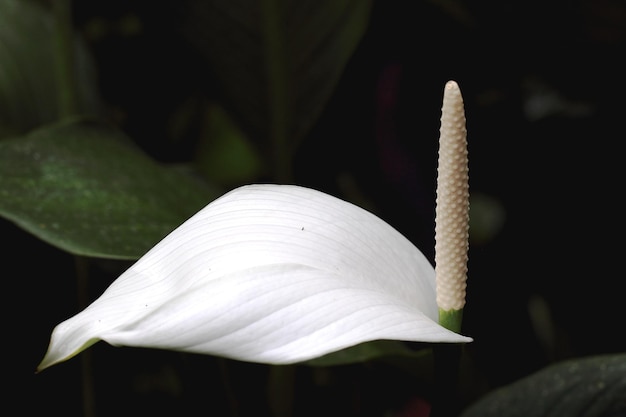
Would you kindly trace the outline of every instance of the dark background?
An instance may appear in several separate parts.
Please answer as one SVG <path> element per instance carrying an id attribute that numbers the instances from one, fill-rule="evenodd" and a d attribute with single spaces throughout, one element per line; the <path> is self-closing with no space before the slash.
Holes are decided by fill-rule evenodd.
<path id="1" fill-rule="evenodd" d="M 623 327 L 623 190 L 624 92 L 626 5 L 623 1 L 483 1 L 438 3 L 389 1 L 375 1 L 369 29 L 350 61 L 324 113 L 299 148 L 295 165 L 295 182 L 347 198 L 357 195 L 376 213 L 406 235 L 432 260 L 434 244 L 434 204 L 438 131 L 443 85 L 452 78 L 460 84 L 466 106 L 472 195 L 487 195 L 505 212 L 505 223 L 485 241 L 471 241 L 464 333 L 476 340 L 465 348 L 472 365 L 467 401 L 561 359 L 624 351 Z M 141 23 L 141 29 L 131 35 L 112 31 L 90 43 L 98 65 L 101 94 L 108 105 L 122 116 L 120 126 L 156 159 L 166 162 L 186 162 L 194 145 L 167 137 L 167 121 L 179 102 L 200 89 L 210 97 L 220 89 L 207 75 L 211 72 L 183 39 L 167 2 L 117 1 L 76 1 L 74 14 L 79 31 L 97 18 L 113 25 L 131 15 Z M 34 376 L 34 369 L 43 356 L 53 326 L 77 312 L 74 259 L 3 221 L 0 227 L 5 240 L 5 312 L 8 374 L 3 396 L 17 407 L 17 415 L 49 414 L 70 416 L 81 415 L 81 359 L 76 358 Z M 95 402 L 100 415 L 267 415 L 268 367 L 167 352 L 110 347 L 101 343 L 90 349 L 94 365 Z M 296 369 L 296 414 L 301 415 L 375 415 L 401 410 L 417 397 L 428 397 L 430 390 L 409 372 L 382 362 L 327 370 Z M 122 262 L 90 262 L 95 279 L 88 291 L 94 299 L 126 265 Z M 539 335 L 543 328 L 553 339 L 550 345 Z"/>

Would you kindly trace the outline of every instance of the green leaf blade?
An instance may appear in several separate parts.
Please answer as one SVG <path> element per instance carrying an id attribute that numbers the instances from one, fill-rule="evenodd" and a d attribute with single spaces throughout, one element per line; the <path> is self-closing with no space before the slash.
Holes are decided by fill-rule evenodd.
<path id="1" fill-rule="evenodd" d="M 51 12 L 36 1 L 28 0 L 0 0 L 0 138 L 10 137 L 15 134 L 22 134 L 45 124 L 55 122 L 64 116 L 60 104 L 67 91 L 59 82 L 56 65 L 58 57 L 56 39 L 56 23 Z M 77 110 L 80 114 L 97 115 L 102 113 L 102 104 L 96 81 L 96 65 L 86 44 L 82 38 L 76 35 L 70 48 L 75 67 L 69 68 L 75 76 L 73 80 L 77 90 Z"/>
<path id="2" fill-rule="evenodd" d="M 564 361 L 554 364 L 516 382 L 492 392 L 469 407 L 460 417 L 496 417 L 538 417 L 542 416 L 561 417 L 591 417 L 624 415 L 626 411 L 626 354 L 607 355 L 609 354 Z"/>
<path id="3" fill-rule="evenodd" d="M 90 123 L 82 122 L 57 125 L 35 131 L 27 136 L 4 140 L 0 144 L 0 214 L 46 242 L 70 253 L 87 256 L 122 259 L 136 259 L 162 238 L 216 195 L 208 186 L 182 173 L 160 165 L 148 157 L 137 148 L 119 131 Z"/>
<path id="4" fill-rule="evenodd" d="M 280 0 L 269 0 L 250 4 L 240 1 L 186 2 L 181 29 L 202 58 L 208 63 L 219 85 L 225 108 L 250 137 L 259 144 L 259 148 L 269 150 L 268 156 L 277 170 L 288 177 L 290 158 L 300 142 L 316 122 L 333 93 L 346 66 L 364 35 L 369 23 L 372 2 L 359 0 L 285 2 Z"/>

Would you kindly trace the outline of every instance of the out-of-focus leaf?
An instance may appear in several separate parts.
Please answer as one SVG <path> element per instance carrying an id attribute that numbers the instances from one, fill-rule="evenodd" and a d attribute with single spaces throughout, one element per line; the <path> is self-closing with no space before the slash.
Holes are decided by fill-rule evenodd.
<path id="1" fill-rule="evenodd" d="M 289 154 L 317 119 L 332 93 L 344 68 L 367 28 L 371 6 L 371 0 L 306 0 L 294 2 L 275 0 L 252 2 L 237 0 L 189 0 L 181 3 L 185 17 L 182 27 L 187 37 L 209 64 L 218 81 L 228 109 L 253 139 L 271 140 L 274 145 L 273 152 L 279 152 L 276 147 L 286 146 Z"/>
<path id="2" fill-rule="evenodd" d="M 471 209 L 470 222 L 470 229 L 471 231 L 470 238 L 474 244 L 483 244 L 488 242 L 494 238 L 501 230 L 506 220 L 506 210 L 502 203 L 495 197 L 479 192 L 475 192 L 470 197 L 470 205 Z"/>
<path id="3" fill-rule="evenodd" d="M 414 350 L 410 348 L 402 341 L 390 340 L 377 340 L 360 344 L 313 359 L 303 363 L 312 366 L 330 366 L 345 365 L 363 362 L 383 357 L 399 357 L 408 358 L 415 360 L 430 355 L 431 350 Z"/>
<path id="4" fill-rule="evenodd" d="M 31 0 L 0 0 L 0 138 L 22 133 L 39 126 L 57 121 L 61 115 L 59 105 L 62 92 L 57 76 L 56 26 L 52 14 L 39 3 Z M 75 66 L 74 70 L 78 104 L 80 112 L 84 114 L 97 114 L 100 110 L 100 99 L 96 87 L 95 65 L 87 48 L 80 38 L 76 36 L 74 50 Z"/>
<path id="5" fill-rule="evenodd" d="M 206 110 L 205 124 L 203 134 L 195 153 L 195 161 L 200 171 L 213 182 L 226 185 L 233 185 L 252 182 L 259 176 L 262 168 L 262 163 L 261 159 L 244 134 L 221 107 L 215 104 L 210 104 Z"/>
<path id="6" fill-rule="evenodd" d="M 489 394 L 472 405 L 463 413 L 462 417 L 578 417 L 622 416 L 626 414 L 626 354 L 602 355 L 560 362 Z"/>
<path id="7" fill-rule="evenodd" d="M 35 131 L 25 136 L 0 141 L 0 215 L 14 222 L 22 228 L 54 246 L 74 254 L 96 257 L 127 259 L 137 259 L 169 232 L 218 195 L 198 180 L 178 170 L 160 165 L 134 146 L 126 136 L 117 130 L 88 122 L 58 124 Z"/>

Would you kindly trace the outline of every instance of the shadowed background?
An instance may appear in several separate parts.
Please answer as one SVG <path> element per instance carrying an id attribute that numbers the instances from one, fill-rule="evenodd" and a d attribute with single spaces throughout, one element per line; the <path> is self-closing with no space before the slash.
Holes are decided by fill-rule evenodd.
<path id="1" fill-rule="evenodd" d="M 623 82 L 626 33 L 626 6 L 620 1 L 539 2 L 373 1 L 366 30 L 316 118 L 295 120 L 292 133 L 302 136 L 292 150 L 288 180 L 333 194 L 369 209 L 405 234 L 429 259 L 434 260 L 434 210 L 438 131 L 443 85 L 452 78 L 459 83 L 466 105 L 472 202 L 472 221 L 467 304 L 463 332 L 476 340 L 466 348 L 471 364 L 469 399 L 517 379 L 560 359 L 625 350 L 621 324 L 622 243 L 624 202 L 621 147 L 625 106 Z M 198 2 L 76 1 L 72 16 L 96 62 L 98 88 L 108 116 L 155 160 L 168 163 L 225 164 L 224 170 L 201 172 L 225 189 L 249 182 L 277 181 L 271 145 L 265 119 L 239 119 L 248 145 L 232 161 L 204 159 L 219 146 L 207 140 L 207 122 L 230 85 L 215 75 L 222 70 L 203 51 L 206 23 Z M 77 358 L 34 376 L 33 371 L 42 358 L 53 326 L 78 311 L 75 260 L 4 220 L 0 224 L 5 241 L 5 312 L 9 385 L 4 394 L 26 416 L 41 413 L 81 415 L 81 361 Z M 267 367 L 158 351 L 119 349 L 100 344 L 93 347 L 95 401 L 100 415 L 269 415 Z M 430 389 L 410 371 L 391 363 L 376 363 L 324 369 L 296 369 L 295 415 L 378 415 L 402 410 Z M 122 261 L 88 262 L 91 278 L 88 297 L 93 299 L 129 264 Z M 223 108 L 236 116 L 245 110 L 226 101 Z"/>

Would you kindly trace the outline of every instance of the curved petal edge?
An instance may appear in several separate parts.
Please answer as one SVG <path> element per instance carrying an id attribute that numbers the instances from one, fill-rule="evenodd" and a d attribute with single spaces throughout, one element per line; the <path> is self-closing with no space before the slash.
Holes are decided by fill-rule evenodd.
<path id="1" fill-rule="evenodd" d="M 355 205 L 313 189 L 291 185 L 255 184 L 237 188 L 210 203 L 163 239 L 111 284 L 101 296 L 84 310 L 54 328 L 48 350 L 38 370 L 69 359 L 99 340 L 115 345 L 164 349 L 221 356 L 244 361 L 277 364 L 286 364 L 304 361 L 364 342 L 383 339 L 438 343 L 465 343 L 473 340 L 448 330 L 438 324 L 434 269 L 426 258 L 409 240 L 377 216 Z"/>

